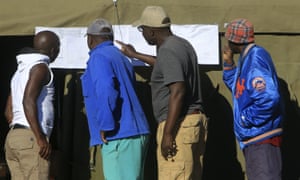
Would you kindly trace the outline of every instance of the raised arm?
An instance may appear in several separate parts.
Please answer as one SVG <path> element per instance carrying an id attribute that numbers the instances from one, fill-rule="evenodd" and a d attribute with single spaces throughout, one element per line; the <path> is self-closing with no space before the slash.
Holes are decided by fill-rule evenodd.
<path id="1" fill-rule="evenodd" d="M 137 52 L 133 46 L 129 44 L 126 44 L 120 41 L 116 40 L 115 42 L 116 42 L 121 45 L 121 50 L 123 54 L 131 58 L 135 58 L 140 60 L 150 65 L 151 66 L 153 66 L 156 60 L 156 57 L 154 56 L 149 55 L 138 52 Z"/>

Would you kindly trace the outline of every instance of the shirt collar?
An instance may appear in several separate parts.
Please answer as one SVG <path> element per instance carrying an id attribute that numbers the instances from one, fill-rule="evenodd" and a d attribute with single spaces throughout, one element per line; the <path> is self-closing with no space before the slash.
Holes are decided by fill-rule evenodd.
<path id="1" fill-rule="evenodd" d="M 106 46 L 110 46 L 113 45 L 113 41 L 112 41 L 108 40 L 110 41 L 105 41 L 99 44 L 92 49 L 90 50 L 89 54 L 90 54 L 95 51 L 95 50 Z"/>

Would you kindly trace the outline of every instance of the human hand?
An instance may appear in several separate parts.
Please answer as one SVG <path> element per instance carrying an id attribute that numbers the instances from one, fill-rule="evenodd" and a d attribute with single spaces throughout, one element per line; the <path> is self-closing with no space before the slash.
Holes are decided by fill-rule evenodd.
<path id="1" fill-rule="evenodd" d="M 52 149 L 51 145 L 47 140 L 44 134 L 43 137 L 42 137 L 38 140 L 37 141 L 38 146 L 39 144 L 40 149 L 39 154 L 43 159 L 48 160 L 49 160 L 51 155 Z"/>
<path id="2" fill-rule="evenodd" d="M 10 119 L 7 119 L 7 123 L 10 125 L 12 122 L 12 118 L 8 118 Z"/>
<path id="3" fill-rule="evenodd" d="M 118 40 L 115 40 L 115 42 L 121 45 L 121 52 L 127 56 L 131 58 L 136 58 L 136 55 L 137 53 L 135 49 L 132 45 L 128 44 L 125 44 L 125 43 Z"/>
<path id="4" fill-rule="evenodd" d="M 233 53 L 229 47 L 228 46 L 224 46 L 223 51 L 223 56 L 222 54 L 224 62 L 230 65 L 232 65 L 234 63 L 233 60 Z"/>
<path id="5" fill-rule="evenodd" d="M 106 138 L 105 131 L 100 131 L 101 137 L 103 143 L 107 144 L 108 142 Z"/>
<path id="6" fill-rule="evenodd" d="M 167 160 L 171 158 L 173 160 L 172 158 L 176 155 L 177 149 L 176 143 L 172 136 L 173 135 L 163 135 L 162 141 L 161 144 L 161 152 L 163 157 Z"/>

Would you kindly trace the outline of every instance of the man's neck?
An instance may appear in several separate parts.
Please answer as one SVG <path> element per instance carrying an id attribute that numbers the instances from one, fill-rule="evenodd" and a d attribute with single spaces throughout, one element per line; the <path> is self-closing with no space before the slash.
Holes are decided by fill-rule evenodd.
<path id="1" fill-rule="evenodd" d="M 246 56 L 248 52 L 251 48 L 252 47 L 256 44 L 252 43 L 249 43 L 251 44 L 244 45 L 239 47 L 240 53 L 240 55 L 244 57 L 245 56 Z"/>
<path id="2" fill-rule="evenodd" d="M 173 35 L 172 32 L 168 32 L 164 33 L 160 34 L 160 35 L 157 39 L 157 46 L 160 47 L 166 40 L 168 38 Z"/>

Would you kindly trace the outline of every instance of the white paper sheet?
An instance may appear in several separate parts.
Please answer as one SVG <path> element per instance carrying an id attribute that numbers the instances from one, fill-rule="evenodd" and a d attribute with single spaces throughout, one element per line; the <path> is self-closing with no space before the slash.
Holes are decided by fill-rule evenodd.
<path id="1" fill-rule="evenodd" d="M 86 31 L 86 27 L 72 27 L 68 28 L 46 27 L 36 27 L 35 32 L 39 32 L 43 30 L 49 30 L 55 32 L 59 36 L 61 43 L 60 53 L 57 58 L 50 66 L 53 68 L 76 69 L 84 69 L 86 66 L 86 62 L 88 59 L 88 54 L 89 50 L 87 46 L 86 37 L 85 35 Z M 198 63 L 202 65 L 218 65 L 220 61 L 219 60 L 219 42 L 218 25 L 198 25 L 172 25 L 171 28 L 174 34 L 180 36 L 189 40 L 195 49 L 198 57 Z M 137 28 L 130 25 L 113 25 L 115 39 L 120 40 L 126 43 L 132 44 L 136 50 L 144 53 L 152 55 L 156 55 L 156 46 L 149 46 Z M 139 61 L 128 59 L 135 65 L 146 65 Z"/>

